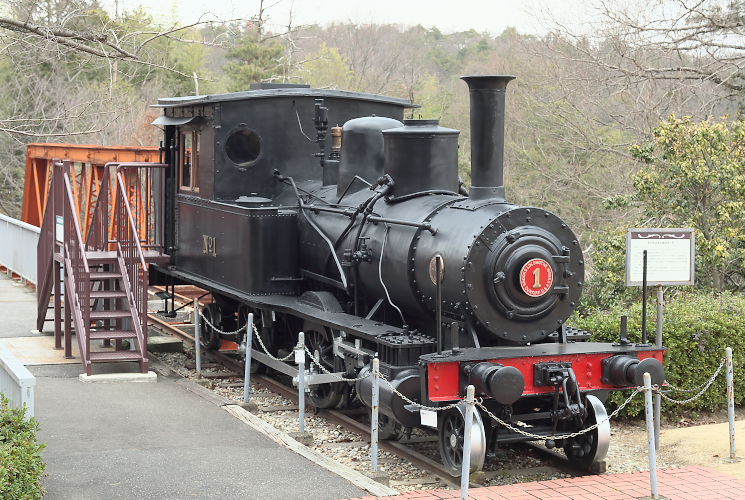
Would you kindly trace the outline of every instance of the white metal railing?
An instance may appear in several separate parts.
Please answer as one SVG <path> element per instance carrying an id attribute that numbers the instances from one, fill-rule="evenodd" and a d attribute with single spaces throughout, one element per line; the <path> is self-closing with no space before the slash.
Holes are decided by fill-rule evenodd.
<path id="1" fill-rule="evenodd" d="M 34 417 L 34 408 L 36 379 L 20 361 L 6 348 L 0 343 L 0 393 L 4 395 L 8 399 L 11 406 L 19 408 L 26 406 L 26 418 Z"/>
<path id="2" fill-rule="evenodd" d="M 37 250 L 40 228 L 10 217 L 0 214 L 0 264 L 31 283 L 37 284 Z"/>

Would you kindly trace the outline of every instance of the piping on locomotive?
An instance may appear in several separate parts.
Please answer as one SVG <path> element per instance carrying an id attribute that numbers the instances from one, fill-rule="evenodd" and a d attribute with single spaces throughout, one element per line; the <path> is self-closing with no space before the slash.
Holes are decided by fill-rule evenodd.
<path id="1" fill-rule="evenodd" d="M 164 127 L 163 155 L 168 167 L 163 194 L 164 241 L 171 263 L 151 268 L 151 283 L 194 284 L 212 292 L 214 301 L 203 310 L 207 319 L 224 331 L 236 330 L 252 311 L 262 343 L 273 355 L 289 353 L 302 330 L 308 347 L 325 369 L 354 379 L 366 375 L 376 352 L 387 383 L 380 386 L 381 437 L 391 439 L 415 427 L 437 425 L 442 459 L 455 476 L 460 472 L 464 418 L 458 407 L 436 414 L 407 403 L 392 388 L 424 406 L 444 406 L 464 398 L 466 386 L 473 384 L 490 413 L 539 437 L 574 432 L 601 422 L 593 431 L 546 445 L 563 448 L 571 462 L 588 469 L 605 457 L 611 433 L 603 402 L 609 391 L 640 385 L 643 372 L 650 372 L 654 384 L 663 382 L 663 350 L 645 345 L 588 342 L 589 335 L 564 324 L 581 299 L 585 263 L 578 239 L 561 219 L 547 210 L 508 203 L 503 184 L 503 163 L 506 86 L 513 76 L 469 76 L 471 137 L 471 187 L 467 191 L 458 176 L 458 131 L 439 126 L 437 120 L 402 120 L 409 101 L 364 93 L 314 89 L 304 85 L 257 84 L 249 91 L 230 94 L 160 99 L 164 113 L 155 123 Z M 314 385 L 309 396 L 317 407 L 371 405 L 371 378 L 356 381 Z M 532 439 L 495 423 L 476 409 L 471 464 L 480 469 L 488 451 L 501 444 Z M 203 321 L 204 344 L 212 350 L 230 344 L 245 352 L 245 332 L 226 338 Z"/>

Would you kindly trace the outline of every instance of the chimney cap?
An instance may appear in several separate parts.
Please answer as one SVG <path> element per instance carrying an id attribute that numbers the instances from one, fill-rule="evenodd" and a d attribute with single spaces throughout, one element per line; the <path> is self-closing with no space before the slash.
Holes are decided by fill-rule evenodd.
<path id="1" fill-rule="evenodd" d="M 516 78 L 515 76 L 511 75 L 469 75 L 460 77 L 468 84 L 470 90 L 504 90 L 510 81 Z"/>

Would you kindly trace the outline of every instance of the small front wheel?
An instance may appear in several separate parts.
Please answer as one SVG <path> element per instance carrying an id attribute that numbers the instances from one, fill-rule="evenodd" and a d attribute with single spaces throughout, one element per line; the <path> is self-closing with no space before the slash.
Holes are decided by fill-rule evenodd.
<path id="1" fill-rule="evenodd" d="M 442 462 L 452 476 L 457 477 L 461 476 L 463 460 L 463 448 L 465 432 L 465 408 L 459 406 L 446 411 L 438 417 L 438 441 Z M 472 423 L 470 462 L 470 472 L 482 470 L 485 460 L 486 454 L 486 435 L 483 421 L 477 408 L 474 408 Z"/>
<path id="2" fill-rule="evenodd" d="M 581 430 L 597 425 L 593 430 L 565 440 L 563 446 L 566 456 L 573 465 L 583 470 L 591 470 L 593 464 L 604 459 L 608 451 L 610 440 L 610 424 L 604 404 L 596 396 L 586 395 L 586 401 L 587 413 L 582 423 Z"/>

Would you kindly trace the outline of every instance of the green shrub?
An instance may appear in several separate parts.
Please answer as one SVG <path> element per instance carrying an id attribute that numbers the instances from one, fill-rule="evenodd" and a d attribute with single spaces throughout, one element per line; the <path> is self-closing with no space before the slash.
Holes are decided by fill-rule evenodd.
<path id="1" fill-rule="evenodd" d="M 704 384 L 718 367 L 725 354 L 725 346 L 733 349 L 735 375 L 735 404 L 745 402 L 745 323 L 742 319 L 745 312 L 745 298 L 740 294 L 690 291 L 678 292 L 666 299 L 664 315 L 663 342 L 667 350 L 665 361 L 666 380 L 678 388 L 694 388 Z M 638 343 L 641 338 L 641 304 L 636 304 L 627 309 L 617 306 L 608 311 L 591 311 L 583 315 L 575 315 L 569 322 L 574 326 L 592 332 L 594 341 L 618 341 L 621 314 L 628 315 L 629 339 Z M 726 407 L 726 393 L 725 372 L 724 368 L 717 380 L 701 398 L 684 406 L 679 406 L 663 400 L 662 411 L 668 415 L 677 415 L 684 411 L 695 410 L 718 410 Z M 648 324 L 649 340 L 654 343 L 656 302 L 650 299 Z M 643 409 L 643 397 L 636 397 L 624 412 L 629 416 L 639 415 Z M 628 397 L 628 391 L 620 391 L 612 394 L 610 400 L 611 406 L 616 406 Z M 689 398 L 694 394 L 675 392 L 669 395 L 678 400 Z M 671 295 L 677 289 L 667 289 Z"/>
<path id="2" fill-rule="evenodd" d="M 631 303 L 641 296 L 637 287 L 627 287 L 625 283 L 626 263 L 626 231 L 619 229 L 614 230 L 603 230 L 594 232 L 590 239 L 592 250 L 585 255 L 590 262 L 589 271 L 579 311 L 584 311 L 589 308 L 606 309 L 621 303 Z"/>
<path id="3" fill-rule="evenodd" d="M 46 467 L 40 454 L 45 445 L 36 443 L 36 433 L 38 429 L 38 422 L 33 418 L 24 420 L 25 409 L 18 409 L 10 407 L 6 398 L 0 393 L 0 497 L 4 500 L 20 500 L 39 499 L 43 497 L 44 491 L 41 481 Z"/>

